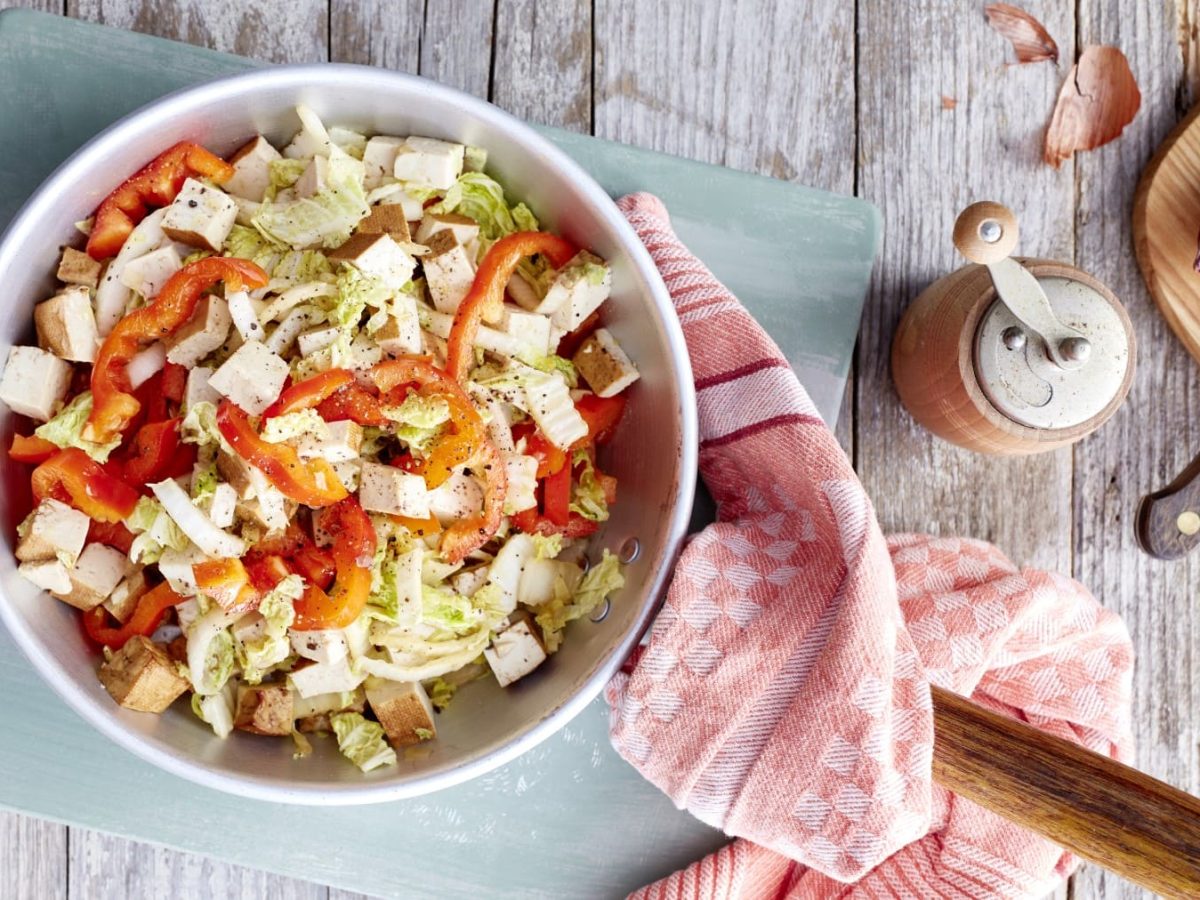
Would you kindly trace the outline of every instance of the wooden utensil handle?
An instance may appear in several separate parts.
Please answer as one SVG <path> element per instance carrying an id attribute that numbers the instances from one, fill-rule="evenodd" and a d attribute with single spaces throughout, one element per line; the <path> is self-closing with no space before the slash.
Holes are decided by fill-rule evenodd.
<path id="1" fill-rule="evenodd" d="M 1180 475 L 1165 488 L 1143 498 L 1137 514 L 1136 531 L 1139 544 L 1150 555 L 1163 559 L 1174 559 L 1184 556 L 1200 543 L 1200 455 Z"/>
<path id="2" fill-rule="evenodd" d="M 932 689 L 935 715 L 934 780 L 952 792 L 1047 838 L 1086 859 L 1166 897 L 1200 897 L 1200 800 L 1121 763 L 983 708 L 958 695 L 936 687 Z"/>

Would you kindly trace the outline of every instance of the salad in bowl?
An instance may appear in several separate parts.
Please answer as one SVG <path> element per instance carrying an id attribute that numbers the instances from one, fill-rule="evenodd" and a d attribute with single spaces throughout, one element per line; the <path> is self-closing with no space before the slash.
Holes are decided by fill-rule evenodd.
<path id="1" fill-rule="evenodd" d="M 64 247 L 56 274 L 62 287 L 35 307 L 36 345 L 12 347 L 0 380 L 0 399 L 21 418 L 8 457 L 28 467 L 34 505 L 17 529 L 19 574 L 81 613 L 82 627 L 97 650 L 98 677 L 115 702 L 130 710 L 160 714 L 182 699 L 221 738 L 236 730 L 294 740 L 300 757 L 311 750 L 307 734 L 331 734 L 344 755 L 365 771 L 396 763 L 396 749 L 437 739 L 436 713 L 465 681 L 489 677 L 508 687 L 569 646 L 569 622 L 593 614 L 623 582 L 620 561 L 607 551 L 589 567 L 586 544 L 617 500 L 617 481 L 601 469 L 596 450 L 616 434 L 637 368 L 601 322 L 612 276 L 605 261 L 541 227 L 534 213 L 487 174 L 487 149 L 416 135 L 372 135 L 325 123 L 301 106 L 298 133 L 280 149 L 258 134 L 226 160 L 191 142 L 177 143 L 127 179 L 80 225 L 80 247 Z"/>

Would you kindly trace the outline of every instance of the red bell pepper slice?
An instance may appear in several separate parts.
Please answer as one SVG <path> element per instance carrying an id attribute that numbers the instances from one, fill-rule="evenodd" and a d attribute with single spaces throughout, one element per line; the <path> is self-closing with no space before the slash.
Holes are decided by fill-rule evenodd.
<path id="1" fill-rule="evenodd" d="M 138 491 L 107 472 L 78 448 L 67 448 L 60 451 L 37 467 L 32 474 L 33 495 L 38 502 L 49 496 L 69 503 L 93 519 L 102 522 L 119 522 L 131 514 L 139 497 Z"/>
<path id="2" fill-rule="evenodd" d="M 365 388 L 357 383 L 350 383 L 321 402 L 317 407 L 318 414 L 328 422 L 350 419 L 360 425 L 381 427 L 388 425 L 388 419 L 383 415 L 379 400 Z"/>
<path id="3" fill-rule="evenodd" d="M 290 558 L 290 565 L 309 582 L 325 591 L 329 589 L 334 580 L 336 573 L 336 565 L 332 552 L 327 549 L 320 548 L 310 544 L 303 547 Z"/>
<path id="4" fill-rule="evenodd" d="M 292 520 L 284 531 L 266 537 L 254 544 L 247 554 L 248 557 L 275 555 L 286 557 L 291 556 L 305 546 L 310 539 L 298 522 Z"/>
<path id="5" fill-rule="evenodd" d="M 588 444 L 603 444 L 610 440 L 623 415 L 627 400 L 625 396 L 620 394 L 609 398 L 602 398 L 592 394 L 584 394 L 576 404 L 576 408 L 588 427 L 588 435 L 573 445 L 572 449 L 577 449 Z"/>
<path id="6" fill-rule="evenodd" d="M 557 472 L 565 466 L 567 459 L 567 453 L 554 445 L 531 423 L 523 422 L 513 426 L 513 440 L 518 440 L 522 437 L 526 438 L 525 454 L 533 457 L 539 461 L 536 477 L 540 480 Z"/>
<path id="7" fill-rule="evenodd" d="M 572 511 L 565 526 L 557 525 L 544 516 L 539 514 L 536 508 L 531 508 L 515 514 L 512 518 L 513 525 L 520 531 L 531 534 L 539 534 L 547 536 L 560 535 L 565 538 L 580 538 L 588 536 L 596 532 L 599 526 L 597 522 L 588 519 Z"/>
<path id="8" fill-rule="evenodd" d="M 355 382 L 353 373 L 346 369 L 335 368 L 320 373 L 303 381 L 291 385 L 284 390 L 276 401 L 263 413 L 263 418 L 271 418 L 320 406 L 324 401 L 343 388 Z"/>
<path id="9" fill-rule="evenodd" d="M 186 388 L 188 369 L 182 365 L 167 361 L 161 371 L 161 389 L 164 399 L 176 405 L 182 404 Z"/>
<path id="10" fill-rule="evenodd" d="M 119 321 L 103 342 L 93 368 L 91 383 L 94 405 L 84 430 L 84 438 L 104 444 L 118 435 L 141 408 L 139 400 L 131 393 L 126 367 L 143 343 L 161 339 L 173 333 L 191 318 L 204 292 L 218 282 L 224 281 L 230 289 L 255 288 L 266 285 L 268 276 L 258 265 L 246 260 L 208 257 L 189 264 L 172 276 L 150 304 L 127 315 Z"/>
<path id="11" fill-rule="evenodd" d="M 14 434 L 13 439 L 9 452 L 10 459 L 18 462 L 38 464 L 45 461 L 58 452 L 60 448 L 51 442 L 35 435 L 25 436 Z"/>
<path id="12" fill-rule="evenodd" d="M 100 522 L 92 520 L 90 524 L 87 539 L 89 543 L 96 542 L 108 545 L 128 555 L 131 550 L 134 536 L 122 522 Z"/>
<path id="13" fill-rule="evenodd" d="M 272 443 L 262 440 L 251 424 L 248 415 L 228 399 L 223 399 L 217 409 L 216 422 L 218 429 L 234 450 L 242 459 L 262 470 L 268 479 L 288 498 L 311 507 L 326 507 L 346 498 L 347 493 L 330 464 L 324 459 L 301 460 L 295 449 L 285 443 Z"/>
<path id="14" fill-rule="evenodd" d="M 498 313 L 502 308 L 505 289 L 510 278 L 522 259 L 539 253 L 547 257 L 555 269 L 564 266 L 577 252 L 572 244 L 559 236 L 542 232 L 516 232 L 499 240 L 491 246 L 480 264 L 471 287 L 459 306 L 455 315 L 448 341 L 447 356 L 447 372 L 458 384 L 465 384 L 474 353 L 473 348 L 478 329 L 484 317 Z"/>
<path id="15" fill-rule="evenodd" d="M 128 640 L 136 635 L 149 636 L 158 628 L 168 610 L 187 599 L 173 591 L 168 583 L 164 582 L 141 596 L 132 615 L 124 625 L 116 627 L 109 624 L 109 616 L 102 604 L 84 613 L 83 621 L 87 635 L 94 642 L 118 651 Z"/>
<path id="16" fill-rule="evenodd" d="M 176 454 L 181 445 L 179 438 L 180 417 L 142 425 L 132 440 L 129 457 L 124 462 L 125 480 L 131 484 L 144 485 L 170 477 L 167 473 L 175 459 Z"/>
<path id="17" fill-rule="evenodd" d="M 346 628 L 356 620 L 366 605 L 370 593 L 373 562 L 377 544 L 377 536 L 369 517 L 354 497 L 347 497 L 323 514 L 322 523 L 335 537 L 332 551 L 336 574 L 332 590 L 328 593 L 315 584 L 309 583 L 300 599 L 295 604 L 296 617 L 291 628 L 301 631 Z"/>
<path id="18" fill-rule="evenodd" d="M 87 252 L 93 259 L 101 261 L 115 255 L 138 223 L 147 215 L 149 206 L 165 206 L 175 199 L 187 177 L 202 176 L 220 184 L 233 175 L 233 166 L 195 143 L 181 141 L 161 154 L 115 189 L 97 208 L 87 246 Z"/>
<path id="19" fill-rule="evenodd" d="M 571 488 L 571 467 L 563 465 L 559 470 L 546 478 L 543 483 L 543 514 L 548 521 L 559 528 L 564 528 L 569 524 Z"/>

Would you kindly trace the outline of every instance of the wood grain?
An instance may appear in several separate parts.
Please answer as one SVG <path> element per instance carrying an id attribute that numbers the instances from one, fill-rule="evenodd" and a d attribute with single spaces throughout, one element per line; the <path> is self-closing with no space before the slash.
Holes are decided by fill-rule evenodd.
<path id="1" fill-rule="evenodd" d="M 591 0 L 565 0 L 550 4 L 527 0 L 507 0 L 498 4 L 494 58 L 492 100 L 499 106 L 528 121 L 590 133 L 592 128 L 592 89 L 593 61 Z"/>
<path id="2" fill-rule="evenodd" d="M 1169 898 L 1195 898 L 1200 881 L 1200 800 L 1128 766 L 1022 723 L 982 708 L 947 690 L 932 688 L 936 733 L 932 772 L 938 783 L 959 795 L 1054 840 L 1059 845 Z"/>
<path id="3" fill-rule="evenodd" d="M 1108 146 L 1075 157 L 1079 185 L 1076 264 L 1106 282 L 1125 301 L 1142 348 L 1153 348 L 1152 364 L 1140 366 L 1128 403 L 1107 426 L 1075 448 L 1075 575 L 1124 618 L 1133 638 L 1137 662 L 1133 679 L 1134 727 L 1138 768 L 1194 794 L 1200 787 L 1200 608 L 1195 601 L 1200 565 L 1196 555 L 1170 564 L 1151 559 L 1138 550 L 1131 521 L 1139 496 L 1167 484 L 1200 450 L 1200 429 L 1196 428 L 1200 389 L 1197 367 L 1174 337 L 1147 294 L 1132 257 L 1131 224 L 1132 200 L 1141 170 L 1176 123 L 1180 110 L 1176 102 L 1188 80 L 1178 42 L 1175 4 L 1119 4 L 1113 0 L 1080 0 L 1079 9 L 1080 42 L 1117 45 L 1127 54 L 1143 95 L 1142 109 L 1120 139 Z M 1144 894 L 1111 874 L 1091 866 L 1076 879 L 1080 896 L 1125 900 Z"/>

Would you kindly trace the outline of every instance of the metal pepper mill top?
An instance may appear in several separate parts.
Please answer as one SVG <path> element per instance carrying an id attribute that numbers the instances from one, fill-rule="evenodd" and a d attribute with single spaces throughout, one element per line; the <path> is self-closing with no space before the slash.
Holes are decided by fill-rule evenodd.
<path id="1" fill-rule="evenodd" d="M 1037 452 L 1074 442 L 1098 427 L 1114 413 L 1128 392 L 1134 367 L 1135 343 L 1128 315 L 1115 296 L 1091 276 L 1068 264 L 1012 258 L 1020 232 L 1014 214 L 1001 204 L 984 201 L 964 209 L 954 225 L 953 242 L 961 254 L 974 263 L 937 281 L 921 294 L 905 314 L 893 346 L 893 372 L 901 398 L 917 420 L 943 438 L 982 452 L 1010 454 Z"/>

